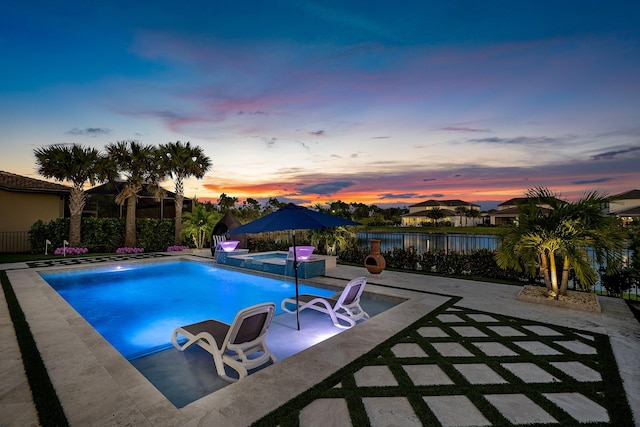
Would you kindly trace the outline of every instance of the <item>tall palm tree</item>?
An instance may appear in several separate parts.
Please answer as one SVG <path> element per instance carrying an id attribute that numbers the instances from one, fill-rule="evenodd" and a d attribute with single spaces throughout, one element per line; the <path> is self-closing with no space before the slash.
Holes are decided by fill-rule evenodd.
<path id="1" fill-rule="evenodd" d="M 182 241 L 182 211 L 184 196 L 184 182 L 185 178 L 192 177 L 199 179 L 203 178 L 206 173 L 211 167 L 211 161 L 204 153 L 200 147 L 190 145 L 190 142 L 182 143 L 178 141 L 174 143 L 161 144 L 159 148 L 159 156 L 162 169 L 175 180 L 175 232 L 174 239 L 176 245 L 180 245 Z"/>
<path id="2" fill-rule="evenodd" d="M 446 217 L 446 213 L 441 208 L 437 207 L 428 210 L 426 216 L 431 219 L 434 221 L 435 226 L 438 226 L 440 220 Z"/>
<path id="3" fill-rule="evenodd" d="M 70 145 L 53 145 L 35 149 L 34 153 L 38 167 L 38 173 L 47 178 L 52 178 L 59 181 L 70 181 L 73 185 L 70 195 L 69 202 L 70 216 L 69 245 L 73 247 L 79 246 L 81 242 L 81 228 L 82 212 L 86 202 L 86 194 L 83 187 L 88 181 L 91 186 L 106 179 L 104 159 L 97 149 L 74 144 Z"/>
<path id="4" fill-rule="evenodd" d="M 158 172 L 156 157 L 156 148 L 150 145 L 143 145 L 135 141 L 120 141 L 106 145 L 107 156 L 112 168 L 125 177 L 126 181 L 122 190 L 116 197 L 116 202 L 121 205 L 127 202 L 125 233 L 125 247 L 136 247 L 136 210 L 138 194 L 145 183 L 150 181 L 157 182 Z M 149 191 L 154 192 L 153 187 Z"/>
<path id="5" fill-rule="evenodd" d="M 482 215 L 480 211 L 471 207 L 470 207 L 467 212 L 467 217 L 473 219 L 474 219 L 473 224 L 473 225 L 477 225 L 477 222 L 474 220 L 481 217 Z"/>
<path id="6" fill-rule="evenodd" d="M 608 259 L 618 259 L 624 246 L 624 238 L 610 217 L 605 214 L 602 209 L 608 198 L 596 192 L 587 193 L 580 199 L 572 203 L 562 201 L 546 188 L 538 188 L 527 192 L 528 205 L 521 206 L 518 221 L 504 238 L 496 253 L 496 260 L 502 268 L 512 267 L 519 271 L 524 271 L 532 277 L 541 274 L 551 295 L 566 295 L 570 269 L 574 270 L 581 285 L 589 290 L 595 284 L 597 276 L 591 253 L 601 265 Z M 549 205 L 548 209 L 540 208 L 542 204 Z"/>
<path id="7" fill-rule="evenodd" d="M 470 209 L 466 207 L 462 206 L 459 206 L 455 208 L 456 215 L 457 214 L 460 218 L 464 217 L 465 219 L 465 227 L 467 224 L 467 220 L 469 213 Z M 462 221 L 461 219 L 460 224 L 462 227 Z"/>

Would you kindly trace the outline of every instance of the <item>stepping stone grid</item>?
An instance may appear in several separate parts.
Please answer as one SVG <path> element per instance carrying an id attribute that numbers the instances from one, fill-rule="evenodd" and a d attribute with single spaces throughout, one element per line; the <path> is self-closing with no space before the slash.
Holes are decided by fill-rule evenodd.
<path id="1" fill-rule="evenodd" d="M 453 306 L 460 298 L 455 298 L 312 388 L 256 422 L 254 426 L 383 426 L 396 425 L 409 426 L 554 425 L 633 426 L 633 419 L 607 336 Z"/>
<path id="2" fill-rule="evenodd" d="M 44 260 L 29 262 L 27 264 L 30 268 L 34 268 L 54 266 L 68 266 L 84 264 L 91 264 L 103 262 L 112 262 L 132 260 L 155 258 L 167 256 L 166 254 L 158 253 L 140 253 L 138 254 L 123 254 L 78 258 L 64 258 L 60 259 Z"/>

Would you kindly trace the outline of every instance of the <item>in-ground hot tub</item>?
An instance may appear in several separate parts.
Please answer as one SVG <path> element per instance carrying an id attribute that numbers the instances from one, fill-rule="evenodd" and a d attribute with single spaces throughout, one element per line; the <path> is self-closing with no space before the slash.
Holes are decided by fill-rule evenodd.
<path id="1" fill-rule="evenodd" d="M 288 256 L 288 252 L 282 251 L 277 251 L 250 253 L 246 249 L 227 252 L 216 252 L 216 263 L 226 265 L 288 276 L 294 276 L 293 258 Z M 303 260 L 298 257 L 298 277 L 304 279 L 325 275 L 327 268 L 332 268 L 336 266 L 336 261 L 335 257 L 316 255 L 311 255 L 307 259 Z"/>

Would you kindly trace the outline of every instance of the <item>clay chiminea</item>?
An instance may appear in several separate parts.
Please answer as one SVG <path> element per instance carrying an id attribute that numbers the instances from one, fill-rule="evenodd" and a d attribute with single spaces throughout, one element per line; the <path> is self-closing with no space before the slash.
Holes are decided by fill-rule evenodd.
<path id="1" fill-rule="evenodd" d="M 370 242 L 371 246 L 370 253 L 364 260 L 364 264 L 368 271 L 372 274 L 378 274 L 382 272 L 386 266 L 386 262 L 384 258 L 380 252 L 380 240 L 372 239 Z"/>

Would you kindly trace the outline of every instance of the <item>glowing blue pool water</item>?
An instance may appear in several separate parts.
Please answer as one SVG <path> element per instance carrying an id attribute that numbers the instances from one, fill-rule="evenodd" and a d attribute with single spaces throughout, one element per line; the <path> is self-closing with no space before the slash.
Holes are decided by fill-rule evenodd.
<path id="1" fill-rule="evenodd" d="M 60 272 L 41 274 L 44 279 L 109 342 L 125 357 L 130 360 L 170 347 L 171 333 L 176 327 L 209 319 L 215 319 L 230 323 L 240 309 L 263 302 L 275 302 L 278 314 L 280 310 L 280 301 L 295 294 L 295 283 L 235 272 L 196 262 L 182 261 L 171 261 L 148 264 L 135 264 L 97 269 Z M 300 293 L 312 293 L 324 296 L 332 295 L 335 291 L 299 285 Z"/>

